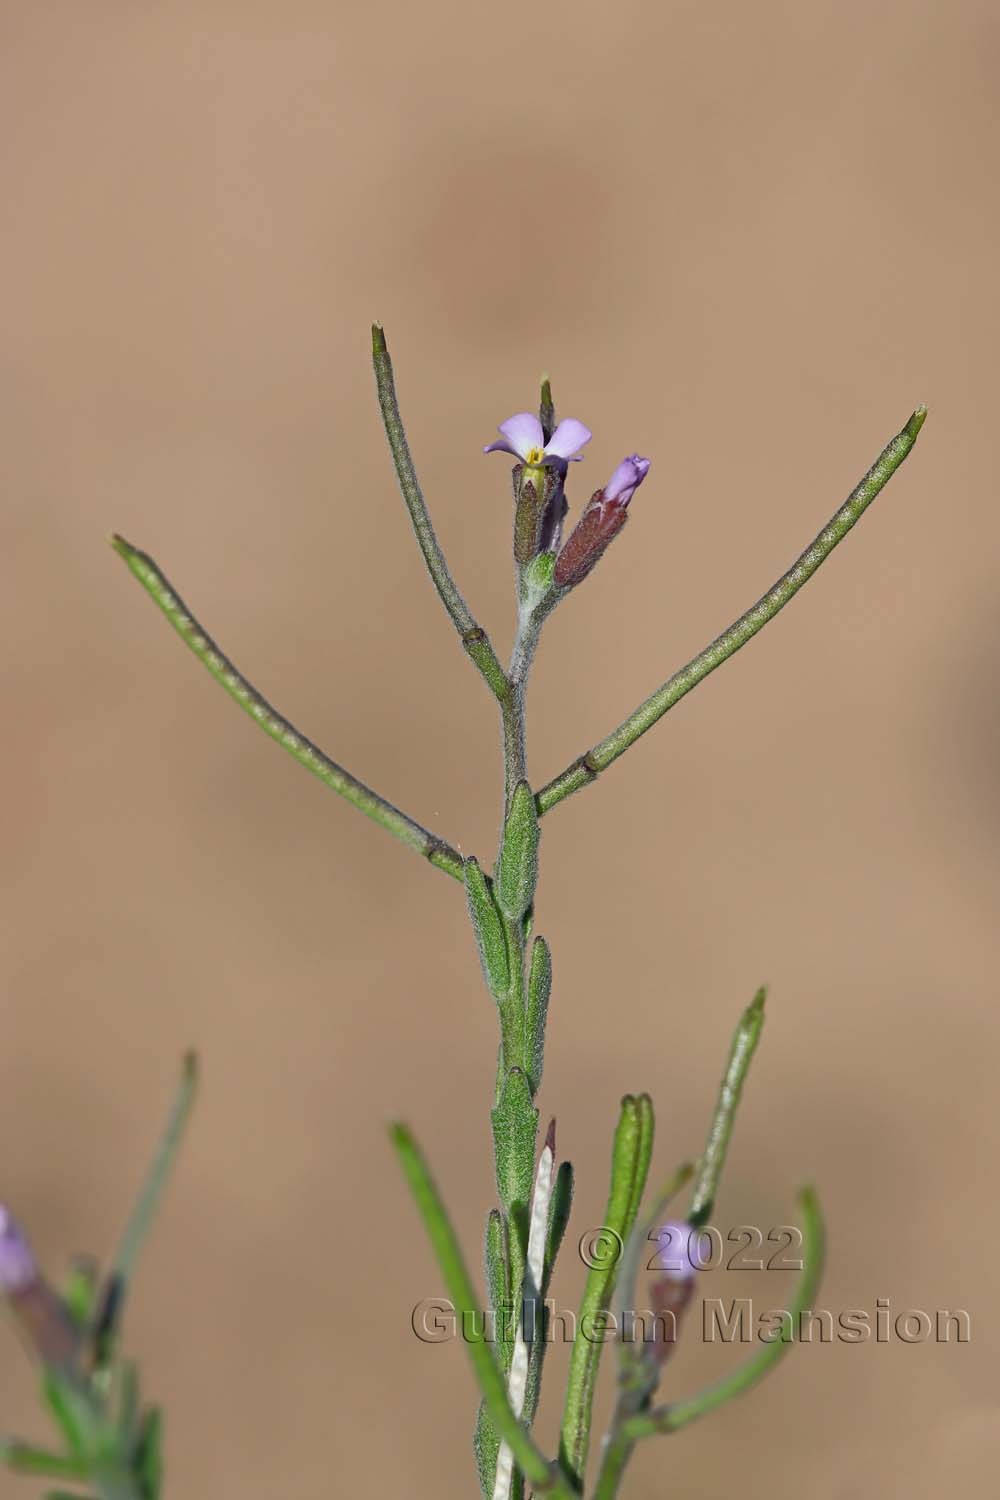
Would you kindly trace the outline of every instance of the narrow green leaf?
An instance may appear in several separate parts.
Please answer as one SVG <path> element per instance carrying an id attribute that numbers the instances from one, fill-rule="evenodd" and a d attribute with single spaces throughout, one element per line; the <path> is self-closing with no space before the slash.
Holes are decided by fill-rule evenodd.
<path id="1" fill-rule="evenodd" d="M 117 1417 L 116 1426 L 126 1445 L 130 1446 L 135 1441 L 140 1403 L 138 1373 L 134 1362 L 124 1362 L 117 1367 L 116 1374 Z"/>
<path id="2" fill-rule="evenodd" d="M 533 1095 L 537 1094 L 542 1078 L 544 1055 L 545 1033 L 552 980 L 552 965 L 550 949 L 545 939 L 539 936 L 534 939 L 531 951 L 528 979 L 526 1020 L 527 1054 L 530 1087 Z"/>
<path id="3" fill-rule="evenodd" d="M 62 1374 L 55 1370 L 47 1369 L 42 1374 L 41 1387 L 44 1400 L 61 1432 L 72 1457 L 78 1460 L 84 1460 L 95 1448 L 99 1423 L 98 1416 L 87 1397 L 72 1376 Z"/>
<path id="4" fill-rule="evenodd" d="M 632 1195 L 628 1204 L 622 1234 L 623 1240 L 627 1240 L 632 1231 L 639 1211 L 647 1180 L 653 1149 L 655 1129 L 655 1119 L 652 1101 L 647 1092 L 636 1096 L 635 1103 L 638 1133 Z"/>
<path id="5" fill-rule="evenodd" d="M 124 1231 L 112 1264 L 94 1334 L 95 1360 L 98 1367 L 105 1367 L 112 1361 L 120 1330 L 126 1298 L 141 1251 L 151 1227 L 178 1155 L 187 1122 L 196 1097 L 198 1071 L 196 1054 L 189 1052 L 183 1058 L 181 1076 L 166 1124 Z"/>
<path id="6" fill-rule="evenodd" d="M 391 1129 L 392 1140 L 438 1260 L 449 1296 L 460 1319 L 477 1311 L 477 1299 L 453 1228 L 422 1154 L 407 1127 L 397 1122 Z M 549 1464 L 516 1417 L 508 1399 L 504 1374 L 487 1341 L 473 1339 L 464 1341 L 482 1395 L 498 1436 L 509 1443 L 518 1465 L 535 1491 L 552 1493 L 562 1500 L 576 1500 L 558 1466 Z"/>
<path id="7" fill-rule="evenodd" d="M 497 873 L 496 892 L 498 905 L 510 922 L 520 922 L 532 904 L 537 883 L 539 828 L 534 796 L 526 781 L 521 780 L 515 787 L 505 823 Z"/>
<path id="8" fill-rule="evenodd" d="M 520 1208 L 526 1211 L 531 1197 L 534 1179 L 538 1112 L 534 1106 L 527 1078 L 521 1069 L 514 1067 L 505 1075 L 497 1105 L 491 1113 L 495 1146 L 497 1187 L 501 1201 L 509 1209 Z M 512 1293 L 517 1294 L 517 1286 L 512 1282 Z"/>
<path id="9" fill-rule="evenodd" d="M 492 995 L 499 1000 L 506 996 L 510 987 L 510 978 L 506 939 L 502 918 L 494 900 L 490 885 L 475 858 L 471 857 L 463 864 L 469 911 L 476 939 L 485 981 Z"/>
<path id="10" fill-rule="evenodd" d="M 745 1080 L 763 1028 L 766 988 L 761 987 L 741 1017 L 733 1037 L 730 1054 L 722 1080 L 704 1151 L 696 1176 L 688 1218 L 695 1228 L 704 1225 L 710 1217 L 726 1157 Z"/>
<path id="11" fill-rule="evenodd" d="M 485 1262 L 488 1290 L 491 1308 L 502 1311 L 509 1305 L 510 1288 L 505 1226 L 503 1216 L 497 1208 L 490 1210 L 487 1221 L 485 1240 Z"/>
<path id="12" fill-rule="evenodd" d="M 572 1348 L 561 1435 L 560 1458 L 577 1489 L 582 1489 L 589 1445 L 593 1401 L 609 1307 L 618 1272 L 621 1253 L 643 1193 L 652 1139 L 652 1111 L 647 1095 L 642 1103 L 631 1095 L 624 1096 L 612 1151 L 611 1180 L 601 1240 L 595 1241 L 590 1270 L 586 1279 L 577 1326 L 578 1334 Z"/>
<path id="13" fill-rule="evenodd" d="M 500 1445 L 500 1440 L 489 1414 L 485 1400 L 480 1400 L 473 1440 L 473 1447 L 477 1468 L 478 1477 L 483 1500 L 492 1500 Z"/>
<path id="14" fill-rule="evenodd" d="M 0 1438 L 0 1462 L 7 1466 L 12 1473 L 53 1478 L 85 1479 L 87 1471 L 85 1463 L 79 1458 L 52 1453 L 16 1439 Z"/>
<path id="15" fill-rule="evenodd" d="M 564 1238 L 571 1211 L 574 1187 L 574 1170 L 571 1161 L 562 1161 L 559 1166 L 552 1198 L 548 1241 L 546 1251 L 546 1269 L 543 1294 L 547 1293 L 555 1263 Z"/>
<path id="16" fill-rule="evenodd" d="M 162 1447 L 162 1414 L 158 1408 L 151 1408 L 146 1414 L 141 1430 L 136 1452 L 134 1465 L 142 1494 L 143 1500 L 159 1500 L 163 1474 Z"/>

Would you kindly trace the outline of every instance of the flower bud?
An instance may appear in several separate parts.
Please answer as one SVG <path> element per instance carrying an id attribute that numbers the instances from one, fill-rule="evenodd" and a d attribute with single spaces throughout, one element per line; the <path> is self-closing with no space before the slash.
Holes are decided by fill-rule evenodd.
<path id="1" fill-rule="evenodd" d="M 515 500 L 514 549 L 515 560 L 523 566 L 531 562 L 541 550 L 543 526 L 547 516 L 562 508 L 563 475 L 554 464 L 538 465 L 518 464 L 513 471 L 513 481 Z"/>
<path id="2" fill-rule="evenodd" d="M 71 1366 L 75 1360 L 79 1344 L 79 1336 L 66 1307 L 44 1279 L 26 1237 L 17 1222 L 5 1207 L 0 1206 L 0 1294 L 7 1298 L 21 1334 L 29 1348 L 48 1369 L 58 1369 Z"/>
<path id="3" fill-rule="evenodd" d="M 23 1292 L 40 1279 L 38 1266 L 25 1235 L 9 1211 L 0 1204 L 0 1294 L 11 1296 Z"/>
<path id="4" fill-rule="evenodd" d="M 654 1262 L 660 1273 L 650 1287 L 652 1309 L 656 1318 L 655 1336 L 651 1357 L 655 1366 L 661 1366 L 670 1356 L 677 1341 L 681 1322 L 693 1295 L 697 1267 L 695 1262 L 697 1231 L 685 1222 L 670 1220 L 660 1226 L 656 1235 L 660 1248 Z"/>
<path id="5" fill-rule="evenodd" d="M 556 587 L 569 588 L 582 582 L 599 560 L 610 543 L 626 523 L 628 506 L 635 491 L 643 481 L 650 466 L 650 460 L 633 454 L 619 464 L 605 488 L 596 492 L 586 506 L 576 526 L 557 557 L 555 573 Z"/>

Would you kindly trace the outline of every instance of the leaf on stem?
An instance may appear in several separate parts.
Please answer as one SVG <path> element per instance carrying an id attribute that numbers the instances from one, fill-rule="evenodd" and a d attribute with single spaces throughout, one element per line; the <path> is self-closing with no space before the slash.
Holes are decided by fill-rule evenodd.
<path id="1" fill-rule="evenodd" d="M 112 1263 L 94 1333 L 95 1364 L 99 1368 L 106 1367 L 113 1359 L 123 1316 L 125 1298 L 133 1278 L 137 1262 L 175 1164 L 197 1091 L 198 1067 L 196 1054 L 192 1051 L 185 1055 L 176 1095 L 159 1143 L 133 1208 Z"/>
<path id="2" fill-rule="evenodd" d="M 524 1413 L 532 1348 L 541 1333 L 541 1303 L 552 1194 L 555 1175 L 555 1124 L 553 1120 L 538 1161 L 531 1201 L 525 1273 L 522 1291 L 522 1303 L 508 1379 L 508 1397 L 514 1414 L 520 1419 Z M 498 1452 L 493 1500 L 509 1500 L 513 1480 L 514 1456 L 509 1444 L 502 1440 Z"/>
<path id="3" fill-rule="evenodd" d="M 649 1096 L 624 1096 L 613 1145 L 610 1189 L 600 1241 L 595 1238 L 577 1324 L 577 1337 L 573 1344 L 562 1426 L 560 1458 L 578 1489 L 582 1487 L 589 1445 L 593 1401 L 602 1347 L 602 1337 L 617 1277 L 622 1250 L 631 1233 L 644 1189 L 652 1147 L 653 1113 Z"/>
<path id="4" fill-rule="evenodd" d="M 398 1123 L 391 1128 L 391 1138 L 437 1258 L 449 1297 L 454 1305 L 460 1321 L 476 1311 L 477 1299 L 454 1230 L 420 1149 L 405 1125 Z M 548 1462 L 520 1423 L 509 1402 L 504 1375 L 488 1343 L 482 1339 L 470 1339 L 465 1344 L 485 1404 L 498 1435 L 509 1443 L 517 1464 L 534 1490 L 540 1493 L 551 1493 L 563 1500 L 574 1500 L 573 1493 L 559 1468 Z"/>
<path id="5" fill-rule="evenodd" d="M 527 782 L 521 779 L 516 785 L 505 821 L 497 871 L 496 894 L 500 909 L 510 922 L 520 922 L 533 903 L 538 874 L 539 825 L 534 796 Z"/>
<path id="6" fill-rule="evenodd" d="M 538 935 L 533 942 L 530 956 L 527 989 L 526 1030 L 530 1088 L 533 1095 L 537 1094 L 541 1081 L 543 1068 L 545 1032 L 552 981 L 552 965 L 551 954 L 547 941 Z"/>
<path id="7" fill-rule="evenodd" d="M 498 1102 L 491 1115 L 495 1147 L 497 1188 L 501 1203 L 507 1205 L 512 1221 L 510 1228 L 521 1242 L 519 1255 L 515 1255 L 515 1246 L 510 1246 L 512 1262 L 521 1264 L 527 1251 L 527 1210 L 532 1195 L 538 1112 L 533 1103 L 529 1084 L 525 1072 L 514 1066 L 504 1076 Z M 517 1293 L 517 1279 L 512 1284 L 512 1292 Z"/>
<path id="8" fill-rule="evenodd" d="M 469 911 L 479 953 L 483 974 L 488 989 L 495 999 L 502 1000 L 511 988 L 506 936 L 502 917 L 495 901 L 493 890 L 476 859 L 472 856 L 464 863 L 464 874 Z"/>

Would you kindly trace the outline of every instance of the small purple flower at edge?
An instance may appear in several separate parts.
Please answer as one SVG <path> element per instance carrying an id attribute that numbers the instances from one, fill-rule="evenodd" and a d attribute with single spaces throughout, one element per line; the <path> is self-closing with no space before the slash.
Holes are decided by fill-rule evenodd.
<path id="1" fill-rule="evenodd" d="M 635 491 L 642 482 L 650 467 L 650 459 L 634 454 L 622 460 L 616 468 L 604 490 L 603 499 L 605 504 L 614 503 L 623 508 L 629 504 Z"/>
<path id="2" fill-rule="evenodd" d="M 17 1294 L 33 1286 L 39 1280 L 39 1269 L 27 1240 L 20 1227 L 6 1208 L 0 1205 L 0 1294 Z"/>
<path id="3" fill-rule="evenodd" d="M 551 466 L 564 469 L 566 464 L 583 458 L 580 450 L 591 440 L 592 432 L 576 419 L 568 418 L 560 422 L 546 444 L 539 417 L 529 411 L 513 415 L 498 427 L 504 437 L 484 447 L 484 453 L 496 451 L 509 453 L 530 467 Z"/>
<path id="4" fill-rule="evenodd" d="M 698 1233 L 687 1222 L 668 1220 L 658 1227 L 656 1234 L 659 1248 L 655 1261 L 655 1268 L 671 1279 L 684 1282 L 692 1281 L 699 1267 L 696 1259 L 698 1252 Z"/>

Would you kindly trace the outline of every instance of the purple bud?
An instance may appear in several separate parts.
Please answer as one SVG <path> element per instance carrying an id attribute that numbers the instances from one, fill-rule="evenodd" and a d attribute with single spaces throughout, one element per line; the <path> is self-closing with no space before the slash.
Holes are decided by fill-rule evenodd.
<path id="1" fill-rule="evenodd" d="M 658 1227 L 656 1237 L 659 1247 L 655 1260 L 655 1268 L 672 1280 L 683 1281 L 692 1281 L 698 1268 L 698 1231 L 693 1229 L 687 1222 L 670 1220 Z"/>
<path id="2" fill-rule="evenodd" d="M 697 1270 L 697 1250 L 698 1232 L 685 1222 L 671 1220 L 662 1224 L 655 1233 L 659 1248 L 653 1264 L 659 1274 L 650 1287 L 653 1309 L 658 1321 L 651 1357 L 655 1366 L 662 1366 L 670 1356 L 678 1339 L 681 1323 L 692 1298 Z"/>
<path id="3" fill-rule="evenodd" d="M 557 557 L 555 583 L 559 588 L 573 587 L 587 576 L 627 520 L 629 501 L 649 470 L 651 461 L 636 454 L 622 460 L 604 489 L 595 492 L 582 513 L 579 521 Z"/>
<path id="4" fill-rule="evenodd" d="M 623 507 L 628 505 L 635 491 L 645 478 L 650 466 L 650 460 L 635 454 L 621 460 L 604 490 L 605 503 L 614 502 Z"/>
<path id="5" fill-rule="evenodd" d="M 79 1336 L 65 1305 L 44 1279 L 26 1238 L 18 1223 L 4 1206 L 0 1205 L 0 1296 L 8 1297 L 15 1322 L 29 1350 L 47 1367 L 53 1369 L 68 1369 L 73 1366 L 79 1347 Z"/>
<path id="6" fill-rule="evenodd" d="M 39 1269 L 27 1240 L 17 1222 L 4 1206 L 0 1204 L 0 1294 L 12 1295 L 23 1292 L 39 1280 Z"/>

